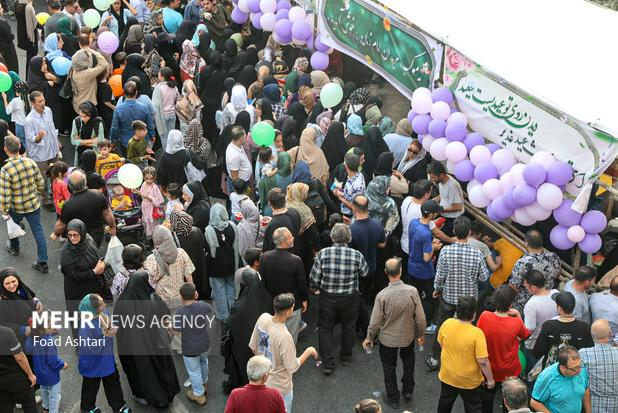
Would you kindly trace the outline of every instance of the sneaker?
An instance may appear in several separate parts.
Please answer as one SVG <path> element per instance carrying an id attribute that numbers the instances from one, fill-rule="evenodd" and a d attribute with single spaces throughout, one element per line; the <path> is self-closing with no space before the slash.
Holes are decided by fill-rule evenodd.
<path id="1" fill-rule="evenodd" d="M 190 379 L 187 379 L 183 384 L 184 387 L 187 388 L 191 386 L 191 382 Z"/>
<path id="2" fill-rule="evenodd" d="M 35 403 L 37 404 L 41 403 L 42 399 L 40 395 L 36 394 L 35 395 Z"/>
<path id="3" fill-rule="evenodd" d="M 120 413 L 131 413 L 133 412 L 131 408 L 126 406 L 122 408 L 117 412 Z"/>
<path id="4" fill-rule="evenodd" d="M 437 326 L 434 324 L 430 324 L 426 329 L 426 334 L 431 335 L 435 334 L 436 330 L 437 330 Z"/>
<path id="5" fill-rule="evenodd" d="M 32 264 L 32 268 L 43 273 L 48 273 L 49 271 L 49 269 L 47 263 L 35 262 L 37 263 Z"/>
<path id="6" fill-rule="evenodd" d="M 438 360 L 437 360 L 432 357 L 428 357 L 425 361 L 426 365 L 429 367 L 429 371 L 434 371 L 438 370 L 439 364 Z"/>
<path id="7" fill-rule="evenodd" d="M 94 409 L 89 411 L 88 413 L 102 413 L 102 410 L 100 408 L 96 407 Z"/>
<path id="8" fill-rule="evenodd" d="M 205 405 L 207 402 L 206 396 L 204 395 L 198 396 L 194 395 L 193 391 L 192 390 L 188 390 L 186 394 L 187 394 L 187 398 L 192 401 L 195 402 L 200 405 Z"/>

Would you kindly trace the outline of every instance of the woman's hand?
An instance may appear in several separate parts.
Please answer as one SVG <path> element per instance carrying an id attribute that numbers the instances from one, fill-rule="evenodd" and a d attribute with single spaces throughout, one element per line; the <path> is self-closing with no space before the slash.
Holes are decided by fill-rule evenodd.
<path id="1" fill-rule="evenodd" d="M 102 259 L 100 259 L 93 270 L 96 275 L 100 275 L 104 272 L 106 264 L 105 263 Z"/>

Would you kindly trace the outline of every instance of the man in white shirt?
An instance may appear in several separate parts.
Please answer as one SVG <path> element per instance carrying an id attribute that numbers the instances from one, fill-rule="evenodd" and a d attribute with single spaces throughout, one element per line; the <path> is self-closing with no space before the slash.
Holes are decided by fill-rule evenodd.
<path id="1" fill-rule="evenodd" d="M 149 18 L 151 10 L 148 7 L 145 0 L 130 0 L 130 5 L 138 12 L 135 16 L 139 23 L 143 23 L 147 22 Z"/>
<path id="2" fill-rule="evenodd" d="M 439 194 L 435 199 L 442 206 L 444 210 L 441 215 L 447 219 L 442 229 L 445 234 L 452 236 L 453 232 L 453 223 L 454 219 L 464 214 L 463 193 L 462 189 L 457 180 L 449 176 L 446 172 L 445 166 L 441 162 L 433 161 L 428 165 L 427 172 L 431 180 L 434 184 L 438 184 Z"/>
<path id="3" fill-rule="evenodd" d="M 593 322 L 603 318 L 608 321 L 611 329 L 610 343 L 618 344 L 618 275 L 611 280 L 609 290 L 592 294 L 589 301 L 591 314 Z"/>
<path id="4" fill-rule="evenodd" d="M 70 21 L 74 19 L 74 21 L 77 26 L 77 31 L 79 31 L 84 24 L 83 21 L 83 12 L 79 4 L 78 0 L 67 0 L 65 3 L 65 7 L 61 12 L 68 16 Z M 71 22 L 73 25 L 73 21 Z"/>
<path id="5" fill-rule="evenodd" d="M 526 350 L 527 366 L 531 369 L 536 362 L 535 358 L 532 356 L 531 351 L 533 349 L 540 332 L 542 324 L 546 321 L 558 316 L 558 312 L 556 304 L 551 298 L 554 293 L 560 292 L 554 289 L 550 290 L 545 288 L 545 277 L 537 270 L 532 269 L 525 274 L 524 284 L 527 289 L 532 295 L 524 307 L 524 319 L 525 327 L 533 333 L 525 343 Z"/>
<path id="6" fill-rule="evenodd" d="M 568 281 L 564 286 L 564 290 L 572 293 L 576 300 L 576 306 L 573 312 L 573 314 L 576 318 L 589 324 L 592 324 L 589 303 L 589 298 L 586 291 L 593 285 L 596 277 L 596 272 L 592 267 L 584 265 L 579 268 L 574 275 L 573 279 Z"/>
<path id="7" fill-rule="evenodd" d="M 241 179 L 247 182 L 249 181 L 252 175 L 252 170 L 251 163 L 243 147 L 243 146 L 247 139 L 246 134 L 243 128 L 239 126 L 234 126 L 231 131 L 231 141 L 226 150 L 226 165 L 228 176 L 228 184 L 231 193 L 231 182 L 236 179 Z"/>

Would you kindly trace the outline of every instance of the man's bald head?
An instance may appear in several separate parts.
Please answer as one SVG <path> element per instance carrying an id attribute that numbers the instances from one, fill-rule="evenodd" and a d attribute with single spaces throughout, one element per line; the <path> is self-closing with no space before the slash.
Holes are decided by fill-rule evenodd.
<path id="1" fill-rule="evenodd" d="M 68 185 L 72 192 L 78 192 L 83 191 L 86 187 L 86 175 L 80 170 L 74 170 L 70 175 L 68 179 Z"/>
<path id="2" fill-rule="evenodd" d="M 401 275 L 401 260 L 398 258 L 391 258 L 386 261 L 385 266 L 385 272 L 389 279 L 399 279 Z"/>
<path id="3" fill-rule="evenodd" d="M 591 329 L 591 334 L 594 341 L 600 343 L 605 343 L 609 342 L 611 332 L 609 324 L 607 320 L 603 319 L 599 319 L 592 324 Z"/>
<path id="4" fill-rule="evenodd" d="M 368 211 L 369 202 L 367 197 L 363 194 L 359 194 L 354 197 L 353 202 L 353 206 L 356 211 L 360 213 L 367 213 Z"/>

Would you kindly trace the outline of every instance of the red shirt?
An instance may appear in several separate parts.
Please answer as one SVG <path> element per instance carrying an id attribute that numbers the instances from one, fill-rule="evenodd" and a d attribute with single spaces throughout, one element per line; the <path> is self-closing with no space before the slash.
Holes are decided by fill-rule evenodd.
<path id="1" fill-rule="evenodd" d="M 248 384 L 243 387 L 235 389 L 231 393 L 226 403 L 225 413 L 244 413 L 248 412 L 255 413 L 284 413 L 286 412 L 283 398 L 278 390 L 266 387 L 265 385 L 258 385 Z"/>
<path id="2" fill-rule="evenodd" d="M 517 317 L 501 317 L 490 311 L 484 311 L 478 319 L 477 327 L 481 329 L 485 334 L 491 367 L 495 382 L 503 382 L 507 376 L 518 376 L 521 371 L 521 367 L 518 355 L 518 349 L 520 340 L 524 340 L 532 334 L 525 326 L 521 318 Z"/>

